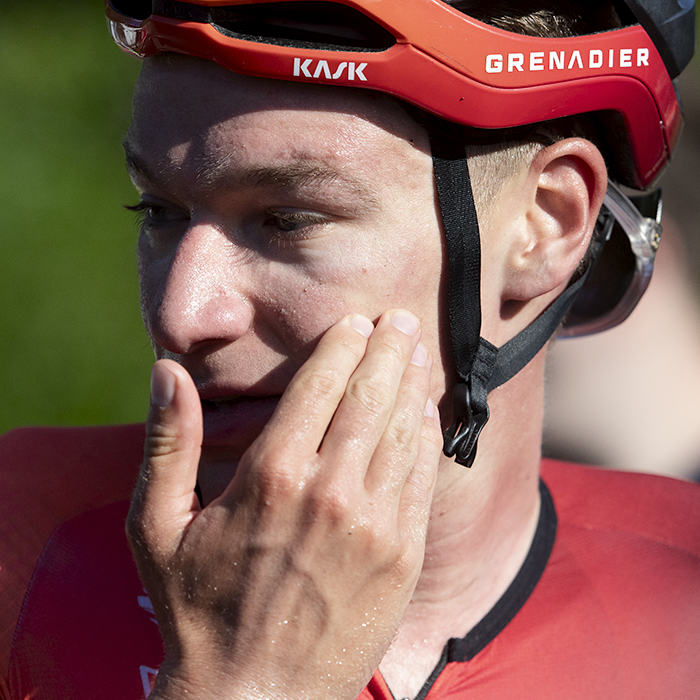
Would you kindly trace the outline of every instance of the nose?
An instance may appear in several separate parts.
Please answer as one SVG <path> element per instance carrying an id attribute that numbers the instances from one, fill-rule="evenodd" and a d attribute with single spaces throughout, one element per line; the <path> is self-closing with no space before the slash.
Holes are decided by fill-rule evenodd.
<path id="1" fill-rule="evenodd" d="M 252 306 L 245 292 L 246 264 L 246 252 L 236 248 L 220 229 L 210 224 L 193 224 L 170 253 L 156 257 L 149 249 L 139 251 L 139 264 L 142 313 L 147 330 L 157 352 L 159 347 L 171 354 L 186 355 L 209 345 L 219 345 L 233 342 L 247 331 L 252 321 Z"/>

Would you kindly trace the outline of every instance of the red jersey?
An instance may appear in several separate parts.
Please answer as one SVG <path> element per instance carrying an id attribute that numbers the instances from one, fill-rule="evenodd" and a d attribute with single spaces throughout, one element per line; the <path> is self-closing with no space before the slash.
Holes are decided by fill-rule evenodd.
<path id="1" fill-rule="evenodd" d="M 529 554 L 514 581 L 492 610 L 463 638 L 449 640 L 440 663 L 419 694 L 419 699 L 533 699 L 698 700 L 700 689 L 700 487 L 665 478 L 604 471 L 544 461 L 540 520 Z M 58 527 L 45 547 L 25 599 L 12 646 L 7 698 L 133 700 L 147 696 L 163 652 L 149 601 L 139 581 L 122 531 L 128 503 L 121 502 L 84 513 Z M 364 700 L 393 700 L 378 672 L 360 697 Z"/>
<path id="2" fill-rule="evenodd" d="M 57 525 L 83 512 L 116 501 L 130 498 L 143 456 L 144 425 L 85 428 L 22 428 L 0 435 L 0 563 L 0 698 L 7 671 L 12 637 L 25 593 L 37 561 L 50 535 Z"/>

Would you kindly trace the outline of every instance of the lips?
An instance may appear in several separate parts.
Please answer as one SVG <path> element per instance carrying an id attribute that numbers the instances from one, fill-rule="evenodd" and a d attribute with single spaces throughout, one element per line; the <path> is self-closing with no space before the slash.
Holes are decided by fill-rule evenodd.
<path id="1" fill-rule="evenodd" d="M 204 408 L 215 410 L 222 409 L 243 403 L 258 400 L 261 398 L 268 398 L 266 397 L 253 397 L 232 395 L 232 396 L 219 397 L 211 399 L 202 399 L 201 401 Z"/>
<path id="2" fill-rule="evenodd" d="M 227 445 L 231 447 L 247 446 L 257 437 L 271 417 L 278 404 L 280 396 L 253 396 L 240 395 L 234 396 L 209 397 L 201 399 L 203 419 L 204 437 L 204 445 L 209 446 L 222 446 Z"/>

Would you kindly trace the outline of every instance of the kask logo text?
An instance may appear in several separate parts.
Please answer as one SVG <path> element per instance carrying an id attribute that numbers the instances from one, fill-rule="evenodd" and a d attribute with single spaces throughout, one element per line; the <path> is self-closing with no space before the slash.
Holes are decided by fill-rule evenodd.
<path id="1" fill-rule="evenodd" d="M 293 76 L 298 77 L 303 76 L 316 79 L 322 77 L 329 80 L 339 80 L 345 75 L 347 80 L 352 81 L 358 80 L 363 81 L 367 80 L 364 71 L 368 64 L 343 61 L 332 69 L 328 61 L 324 60 L 315 61 L 311 59 L 294 58 Z"/>
<path id="2" fill-rule="evenodd" d="M 575 50 L 570 52 L 564 51 L 539 51 L 527 53 L 490 54 L 486 56 L 485 71 L 491 74 L 505 72 L 526 72 L 568 70 L 578 69 L 623 68 L 649 66 L 649 59 L 650 53 L 648 47 L 635 49 L 610 49 L 606 51 L 599 49 L 593 49 L 586 51 Z"/>

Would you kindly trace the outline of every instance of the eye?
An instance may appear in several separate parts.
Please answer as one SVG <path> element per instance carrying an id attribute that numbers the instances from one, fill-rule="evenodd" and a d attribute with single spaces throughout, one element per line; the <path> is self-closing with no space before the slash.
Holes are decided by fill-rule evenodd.
<path id="1" fill-rule="evenodd" d="M 138 216 L 142 226 L 147 228 L 161 225 L 165 225 L 184 220 L 188 218 L 188 213 L 177 208 L 154 202 L 142 201 L 135 205 L 125 206 L 127 210 L 135 212 Z"/>
<path id="2" fill-rule="evenodd" d="M 286 233 L 299 232 L 299 234 L 311 232 L 306 230 L 314 226 L 322 224 L 327 222 L 327 217 L 319 213 L 315 212 L 300 210 L 273 210 L 271 209 L 265 212 L 266 216 L 264 222 L 264 226 L 271 227 L 278 233 Z"/>
<path id="3" fill-rule="evenodd" d="M 296 230 L 299 226 L 299 222 L 294 220 L 290 218 L 278 216 L 274 216 L 273 218 L 275 226 L 282 231 L 286 232 L 290 232 Z"/>

